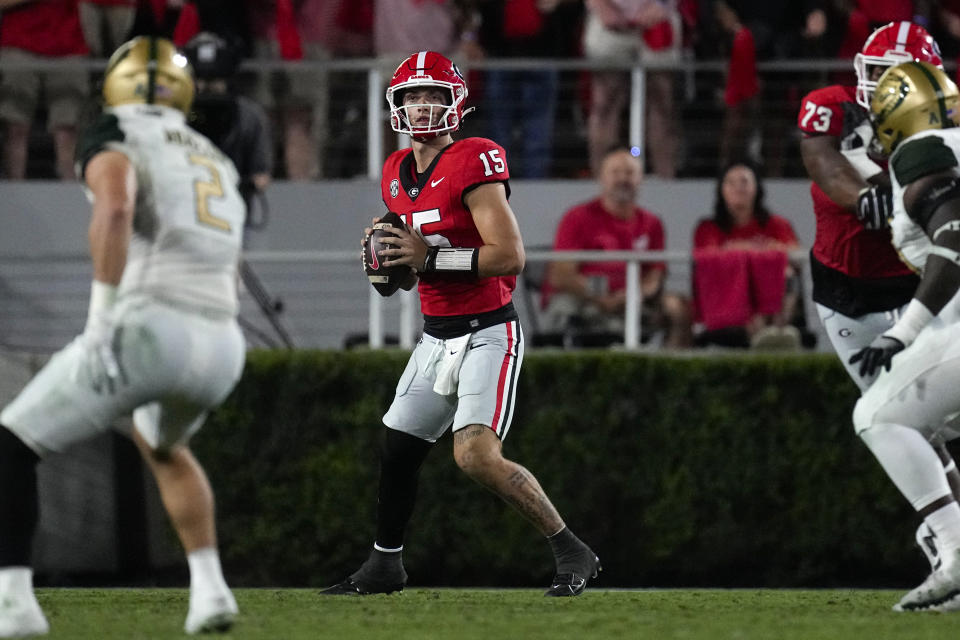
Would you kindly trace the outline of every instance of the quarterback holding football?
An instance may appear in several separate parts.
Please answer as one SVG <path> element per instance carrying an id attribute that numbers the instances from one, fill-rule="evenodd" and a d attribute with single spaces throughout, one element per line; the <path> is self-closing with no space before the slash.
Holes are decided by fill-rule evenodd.
<path id="1" fill-rule="evenodd" d="M 511 298 L 518 273 L 523 269 L 525 257 L 519 228 L 509 203 L 509 172 L 504 148 L 487 138 L 470 138 L 454 141 L 451 134 L 461 126 L 468 91 L 463 75 L 449 59 L 435 52 L 421 50 L 400 63 L 386 92 L 393 130 L 412 136 L 412 148 L 394 152 L 384 163 L 381 186 L 383 202 L 403 220 L 384 233 L 378 217 L 366 231 L 364 262 L 377 261 L 380 269 L 402 266 L 408 271 L 387 277 L 387 290 L 418 285 L 425 330 L 399 382 L 395 398 L 383 419 L 386 429 L 378 496 L 376 541 L 370 556 L 357 572 L 325 592 L 329 594 L 360 595 L 400 591 L 408 579 L 401 558 L 405 531 L 413 509 L 420 466 L 437 439 L 452 427 L 455 461 L 466 474 L 516 508 L 548 541 L 556 558 L 556 575 L 546 596 L 578 596 L 599 569 L 598 556 L 569 530 L 534 476 L 527 469 L 503 457 L 501 447 L 511 425 L 519 371 L 524 353 L 523 336 Z"/>

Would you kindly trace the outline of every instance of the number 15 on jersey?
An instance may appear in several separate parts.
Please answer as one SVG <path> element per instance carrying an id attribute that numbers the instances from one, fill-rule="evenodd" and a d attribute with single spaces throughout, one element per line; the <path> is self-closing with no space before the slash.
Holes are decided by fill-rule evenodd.
<path id="1" fill-rule="evenodd" d="M 493 149 L 479 154 L 479 158 L 484 166 L 484 176 L 489 176 L 495 173 L 504 173 L 506 166 L 504 161 L 500 156 L 500 151 L 497 149 Z"/>

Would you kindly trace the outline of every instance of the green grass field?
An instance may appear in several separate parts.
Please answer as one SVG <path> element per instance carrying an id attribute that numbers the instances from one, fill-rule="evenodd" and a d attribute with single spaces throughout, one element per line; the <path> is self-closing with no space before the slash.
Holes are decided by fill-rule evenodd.
<path id="1" fill-rule="evenodd" d="M 889 610 L 902 592 L 861 590 L 701 590 L 591 591 L 576 599 L 546 599 L 539 590 L 410 589 L 401 594 L 360 598 L 320 597 L 315 590 L 236 590 L 242 617 L 227 637 L 241 639 L 312 640 L 334 638 L 366 640 L 450 638 L 460 640 L 564 639 L 569 638 L 609 639 L 626 638 L 696 640 L 866 639 L 870 640 L 944 638 L 956 636 L 960 614 L 898 614 Z M 52 626 L 50 638 L 82 640 L 181 638 L 187 603 L 187 591 L 174 589 L 40 589 L 37 594 Z"/>

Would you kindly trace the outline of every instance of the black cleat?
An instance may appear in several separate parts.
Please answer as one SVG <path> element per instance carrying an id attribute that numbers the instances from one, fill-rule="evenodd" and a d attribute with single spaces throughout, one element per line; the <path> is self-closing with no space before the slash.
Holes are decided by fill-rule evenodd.
<path id="1" fill-rule="evenodd" d="M 342 582 L 320 591 L 320 595 L 362 596 L 376 594 L 388 594 L 402 591 L 405 585 L 404 583 L 395 583 L 391 584 L 383 583 L 370 583 L 363 586 L 352 578 L 348 577 Z"/>
<path id="2" fill-rule="evenodd" d="M 585 589 L 588 579 L 597 578 L 598 574 L 602 569 L 598 557 L 594 556 L 593 565 L 583 576 L 574 572 L 556 574 L 550 586 L 544 595 L 548 597 L 568 597 L 579 596 Z"/>

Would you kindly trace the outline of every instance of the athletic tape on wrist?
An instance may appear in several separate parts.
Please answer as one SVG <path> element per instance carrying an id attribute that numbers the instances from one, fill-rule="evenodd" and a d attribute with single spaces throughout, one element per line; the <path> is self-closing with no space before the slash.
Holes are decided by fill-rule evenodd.
<path id="1" fill-rule="evenodd" d="M 109 309 L 113 307 L 117 297 L 117 286 L 102 282 L 97 280 L 92 280 L 91 291 L 88 314 L 88 318 L 106 313 Z"/>
<path id="2" fill-rule="evenodd" d="M 423 273 L 444 272 L 456 272 L 478 274 L 479 248 L 437 247 L 428 247 Z"/>
<path id="3" fill-rule="evenodd" d="M 906 310 L 900 318 L 892 328 L 884 333 L 885 336 L 891 337 L 901 341 L 905 346 L 909 346 L 915 339 L 919 333 L 930 321 L 934 316 L 930 310 L 920 301 L 914 298 L 909 304 Z"/>

